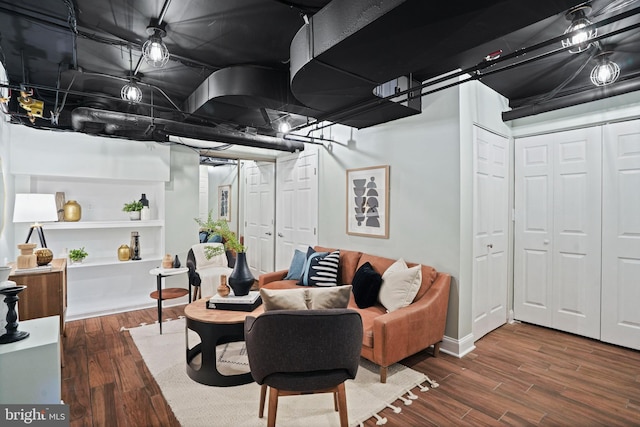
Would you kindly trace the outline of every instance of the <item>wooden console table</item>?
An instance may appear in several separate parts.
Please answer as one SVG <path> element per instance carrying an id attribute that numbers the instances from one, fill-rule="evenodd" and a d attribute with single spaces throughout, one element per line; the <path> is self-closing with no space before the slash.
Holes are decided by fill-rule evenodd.
<path id="1" fill-rule="evenodd" d="M 18 307 L 19 322 L 26 320 L 51 316 L 59 316 L 60 322 L 60 331 L 61 335 L 65 335 L 65 320 L 67 305 L 67 266 L 65 258 L 51 260 L 52 269 L 48 271 L 23 273 L 16 273 L 16 268 L 15 264 L 10 264 L 13 266 L 9 280 L 16 282 L 17 285 L 24 285 L 28 287 L 19 295 Z"/>

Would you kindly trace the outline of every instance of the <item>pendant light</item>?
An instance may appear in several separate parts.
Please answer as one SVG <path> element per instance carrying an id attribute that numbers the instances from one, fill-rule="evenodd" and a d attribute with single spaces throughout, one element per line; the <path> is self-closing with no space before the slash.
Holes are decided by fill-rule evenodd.
<path id="1" fill-rule="evenodd" d="M 572 9 L 566 14 L 566 18 L 571 21 L 570 26 L 565 30 L 564 34 L 572 34 L 566 39 L 562 40 L 562 47 L 571 47 L 568 52 L 575 53 L 579 53 L 588 49 L 592 45 L 589 41 L 597 36 L 597 29 L 593 28 L 589 30 L 585 30 L 583 29 L 593 23 L 585 16 L 591 10 L 591 6 L 583 5 Z"/>
<path id="2" fill-rule="evenodd" d="M 138 79 L 134 74 L 132 68 L 132 59 L 131 48 L 129 45 L 130 67 L 130 71 L 129 82 L 122 87 L 121 92 L 121 98 L 126 101 L 130 103 L 140 103 L 142 100 L 142 91 L 137 83 Z"/>
<path id="3" fill-rule="evenodd" d="M 145 61 L 150 65 L 157 68 L 161 68 L 168 62 L 170 54 L 166 44 L 161 40 L 166 34 L 163 24 L 156 24 L 157 21 L 152 20 L 151 24 L 147 27 L 146 31 L 149 36 L 148 40 L 143 45 L 142 50 Z"/>
<path id="4" fill-rule="evenodd" d="M 611 61 L 610 57 L 611 51 L 600 53 L 596 58 L 598 63 L 592 70 L 590 76 L 592 83 L 596 86 L 605 86 L 615 82 L 618 78 L 620 74 L 620 68 L 617 63 Z"/>

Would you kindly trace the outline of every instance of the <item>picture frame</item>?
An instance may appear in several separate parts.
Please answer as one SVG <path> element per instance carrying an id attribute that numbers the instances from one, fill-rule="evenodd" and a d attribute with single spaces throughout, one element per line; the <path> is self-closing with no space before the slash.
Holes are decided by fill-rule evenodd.
<path id="1" fill-rule="evenodd" d="M 231 221 L 231 185 L 222 185 L 218 187 L 218 218 L 228 221 Z"/>
<path id="2" fill-rule="evenodd" d="M 347 196 L 346 231 L 348 235 L 352 235 L 379 238 L 389 238 L 389 165 L 377 166 L 346 170 L 346 192 Z"/>

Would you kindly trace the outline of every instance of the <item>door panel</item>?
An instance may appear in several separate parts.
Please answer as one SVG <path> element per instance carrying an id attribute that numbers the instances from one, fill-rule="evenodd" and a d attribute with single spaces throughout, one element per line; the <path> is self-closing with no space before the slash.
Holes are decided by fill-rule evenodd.
<path id="1" fill-rule="evenodd" d="M 245 183 L 245 229 L 244 233 L 247 250 L 247 261 L 250 269 L 255 277 L 274 270 L 274 240 L 275 226 L 274 222 L 275 210 L 275 186 L 274 177 L 275 167 L 273 163 L 248 161 L 244 163 Z"/>
<path id="2" fill-rule="evenodd" d="M 640 311 L 638 307 L 640 296 L 640 120 L 608 125 L 605 131 L 603 176 L 603 211 L 602 290 L 602 320 L 601 329 L 603 341 L 640 350 Z"/>
<path id="3" fill-rule="evenodd" d="M 590 128 L 531 137 L 516 140 L 516 230 L 514 270 L 514 312 L 517 319 L 599 339 L 600 309 L 601 210 L 601 127 Z"/>
<path id="4" fill-rule="evenodd" d="M 299 249 L 305 252 L 308 246 L 313 246 L 317 244 L 318 202 L 318 178 L 317 174 L 318 160 L 318 151 L 310 147 L 302 152 L 278 158 L 277 162 L 276 233 L 276 270 L 285 269 L 289 267 L 295 249 Z"/>
<path id="5" fill-rule="evenodd" d="M 479 128 L 474 128 L 474 205 L 473 282 L 473 333 L 475 341 L 487 333 L 505 323 L 507 316 L 507 250 L 508 228 L 508 140 Z"/>

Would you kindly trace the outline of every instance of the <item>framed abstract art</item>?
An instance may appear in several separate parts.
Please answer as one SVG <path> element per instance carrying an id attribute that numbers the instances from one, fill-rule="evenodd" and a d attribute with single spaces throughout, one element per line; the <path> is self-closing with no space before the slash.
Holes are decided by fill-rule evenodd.
<path id="1" fill-rule="evenodd" d="M 346 218 L 347 234 L 354 235 L 381 238 L 388 238 L 389 230 L 389 165 L 378 166 L 347 170 L 346 176 L 347 212 Z"/>
<path id="2" fill-rule="evenodd" d="M 227 221 L 231 221 L 231 185 L 223 185 L 218 187 L 218 218 L 223 219 Z"/>

